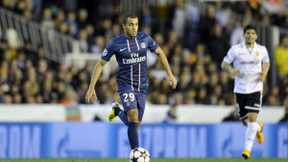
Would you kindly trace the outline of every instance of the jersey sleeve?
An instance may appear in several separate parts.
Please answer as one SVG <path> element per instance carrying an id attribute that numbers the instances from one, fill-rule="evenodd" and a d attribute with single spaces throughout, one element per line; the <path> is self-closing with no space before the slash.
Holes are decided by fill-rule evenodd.
<path id="1" fill-rule="evenodd" d="M 155 42 L 155 40 L 151 38 L 152 37 L 148 35 L 148 39 L 147 37 L 148 41 L 148 48 L 153 52 L 157 49 L 159 45 Z"/>
<path id="2" fill-rule="evenodd" d="M 227 53 L 228 54 L 224 57 L 223 61 L 229 64 L 231 64 L 234 60 L 234 52 L 232 51 L 234 51 L 231 47 Z"/>
<path id="3" fill-rule="evenodd" d="M 106 61 L 109 61 L 110 59 L 113 55 L 115 51 L 115 48 L 113 46 L 113 40 L 111 40 L 106 47 L 103 52 L 101 58 Z"/>
<path id="4" fill-rule="evenodd" d="M 266 50 L 265 46 L 263 52 L 264 50 L 264 56 L 261 61 L 264 63 L 266 63 L 270 62 L 270 60 L 267 49 Z"/>

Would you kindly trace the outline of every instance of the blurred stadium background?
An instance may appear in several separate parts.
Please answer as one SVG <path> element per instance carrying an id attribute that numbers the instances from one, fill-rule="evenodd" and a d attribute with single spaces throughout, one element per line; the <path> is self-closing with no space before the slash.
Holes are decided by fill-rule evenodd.
<path id="1" fill-rule="evenodd" d="M 116 84 L 117 64 L 113 58 L 105 67 L 96 89 L 99 99 L 92 104 L 84 104 L 84 98 L 90 79 L 90 75 L 104 48 L 111 38 L 121 33 L 121 15 L 131 10 L 139 15 L 140 31 L 150 34 L 163 49 L 179 82 L 177 89 L 173 92 L 165 79 L 165 72 L 155 55 L 148 53 L 148 60 L 150 85 L 148 93 L 146 110 L 140 132 L 140 145 L 150 151 L 152 158 L 240 158 L 244 145 L 245 128 L 237 120 L 237 111 L 233 94 L 233 81 L 229 79 L 228 74 L 220 69 L 220 64 L 230 46 L 242 41 L 243 25 L 252 24 L 256 26 L 259 36 L 258 43 L 267 46 L 271 61 L 271 68 L 264 88 L 263 107 L 258 120 L 265 123 L 264 131 L 265 141 L 262 145 L 254 144 L 252 157 L 265 158 L 288 158 L 288 75 L 288 1 L 283 0 L 135 0 L 1 0 L 0 7 L 0 159 L 61 158 L 127 158 L 130 151 L 126 127 L 117 120 L 113 124 L 108 123 L 107 116 L 111 109 L 111 102 L 120 101 Z M 175 104 L 176 108 L 170 109 Z"/>

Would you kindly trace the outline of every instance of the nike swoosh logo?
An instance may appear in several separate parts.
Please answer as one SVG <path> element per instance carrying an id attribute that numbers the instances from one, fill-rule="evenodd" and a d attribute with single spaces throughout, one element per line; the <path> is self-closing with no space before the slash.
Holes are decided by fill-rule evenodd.
<path id="1" fill-rule="evenodd" d="M 126 49 L 127 48 L 122 48 L 124 49 L 120 49 L 120 52 Z"/>

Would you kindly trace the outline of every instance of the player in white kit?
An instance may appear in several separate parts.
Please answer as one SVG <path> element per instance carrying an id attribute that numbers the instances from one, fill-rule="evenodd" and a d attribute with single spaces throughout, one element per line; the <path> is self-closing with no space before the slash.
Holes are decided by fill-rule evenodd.
<path id="1" fill-rule="evenodd" d="M 268 53 L 266 47 L 260 45 L 256 43 L 257 37 L 256 28 L 248 24 L 244 29 L 244 42 L 240 44 L 235 45 L 230 48 L 221 65 L 222 69 L 228 71 L 235 80 L 234 85 L 234 92 L 239 108 L 240 119 L 245 126 L 248 126 L 246 130 L 246 134 L 245 147 L 244 151 L 242 155 L 244 159 L 249 159 L 251 150 L 256 135 L 258 143 L 263 143 L 264 137 L 262 132 L 263 128 L 263 123 L 258 123 L 257 120 L 258 114 L 261 109 L 262 99 L 263 83 L 267 76 L 270 66 L 270 61 Z M 233 68 L 231 65 L 233 62 Z"/>

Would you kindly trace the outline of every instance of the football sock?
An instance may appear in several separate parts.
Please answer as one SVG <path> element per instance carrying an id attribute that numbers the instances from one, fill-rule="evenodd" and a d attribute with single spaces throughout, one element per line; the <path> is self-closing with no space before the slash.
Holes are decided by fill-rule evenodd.
<path id="1" fill-rule="evenodd" d="M 119 108 L 115 108 L 114 111 L 116 116 L 118 116 L 118 115 L 122 110 Z"/>
<path id="2" fill-rule="evenodd" d="M 129 122 L 128 127 L 128 136 L 130 144 L 131 149 L 133 149 L 137 147 L 139 147 L 138 134 L 137 129 L 138 123 Z"/>
<path id="3" fill-rule="evenodd" d="M 251 153 L 251 149 L 253 145 L 253 144 L 256 134 L 257 131 L 259 127 L 259 124 L 256 122 L 248 122 L 248 126 L 246 132 L 245 150 L 249 150 Z"/>
<path id="4" fill-rule="evenodd" d="M 125 112 L 121 110 L 118 110 L 117 114 L 118 112 L 117 116 L 118 114 L 118 116 L 124 124 L 128 126 L 128 118 Z M 116 113 L 116 112 L 115 111 L 115 113 Z"/>

